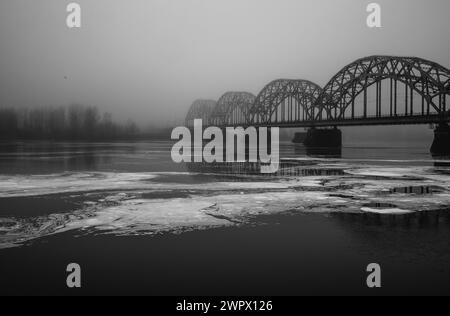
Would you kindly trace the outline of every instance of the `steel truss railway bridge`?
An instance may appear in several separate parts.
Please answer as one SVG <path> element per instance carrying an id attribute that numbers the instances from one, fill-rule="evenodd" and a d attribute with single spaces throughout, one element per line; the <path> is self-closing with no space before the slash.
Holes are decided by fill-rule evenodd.
<path id="1" fill-rule="evenodd" d="M 342 146 L 341 132 L 337 128 L 342 126 L 425 124 L 436 124 L 435 139 L 431 151 L 437 153 L 450 153 L 450 129 L 448 123 L 450 119 L 450 71 L 437 63 L 414 57 L 372 56 L 357 60 L 340 70 L 323 88 L 309 80 L 294 80 L 282 79 L 271 82 L 256 96 L 247 92 L 227 92 L 217 102 L 212 100 L 198 100 L 193 103 L 186 117 L 186 126 L 193 127 L 194 119 L 202 119 L 204 125 L 223 127 L 282 127 L 308 128 L 308 135 L 304 145 L 312 147 Z"/>

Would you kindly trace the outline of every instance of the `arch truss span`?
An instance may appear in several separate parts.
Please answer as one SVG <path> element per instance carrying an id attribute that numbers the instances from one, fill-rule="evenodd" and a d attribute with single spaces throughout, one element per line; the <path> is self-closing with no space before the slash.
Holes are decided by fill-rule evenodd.
<path id="1" fill-rule="evenodd" d="M 320 86 L 310 81 L 304 80 L 279 79 L 271 82 L 259 93 L 251 110 L 250 115 L 252 123 L 286 123 L 300 121 L 312 121 L 318 112 L 317 101 L 322 92 L 322 90 Z"/>
<path id="2" fill-rule="evenodd" d="M 389 116 L 393 117 L 400 116 L 421 116 L 433 114 L 444 115 L 448 109 L 448 101 L 450 94 L 450 70 L 436 63 L 424 59 L 412 57 L 373 56 L 360 59 L 345 67 L 332 78 L 324 88 L 318 102 L 321 109 L 317 115 L 315 120 L 334 120 Z M 373 90 L 374 98 L 370 94 L 369 87 Z M 363 106 L 359 112 L 356 108 Z M 374 103 L 369 99 L 375 99 Z M 385 93 L 384 98 L 382 89 Z"/>
<path id="3" fill-rule="evenodd" d="M 214 109 L 216 106 L 216 101 L 212 100 L 196 100 L 191 106 L 186 117 L 186 126 L 191 128 L 194 127 L 194 120 L 198 119 L 202 119 L 204 125 L 209 125 Z"/>
<path id="4" fill-rule="evenodd" d="M 255 97 L 253 94 L 246 92 L 227 92 L 219 99 L 215 108 L 212 114 L 212 118 L 210 122 L 213 125 L 219 126 L 223 126 L 227 125 L 229 126 L 246 125 L 248 122 L 248 116 L 249 110 L 254 103 Z"/>

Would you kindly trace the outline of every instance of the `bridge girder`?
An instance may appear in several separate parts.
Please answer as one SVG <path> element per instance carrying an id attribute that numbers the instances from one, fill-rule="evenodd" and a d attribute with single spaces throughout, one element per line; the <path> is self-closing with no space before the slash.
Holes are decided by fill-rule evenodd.
<path id="1" fill-rule="evenodd" d="M 231 125 L 244 125 L 248 123 L 248 118 L 249 110 L 252 106 L 256 97 L 252 94 L 247 92 L 227 92 L 218 100 L 217 104 L 214 109 L 211 116 L 211 123 L 218 126 Z"/>
<path id="2" fill-rule="evenodd" d="M 438 114 L 444 119 L 450 116 L 446 103 L 450 92 L 450 70 L 438 64 L 424 59 L 412 57 L 378 56 L 372 56 L 359 59 L 345 67 L 334 76 L 323 89 L 315 83 L 305 80 L 295 80 L 283 79 L 272 81 L 256 96 L 247 92 L 229 92 L 224 94 L 217 103 L 210 100 L 197 100 L 191 107 L 186 120 L 188 127 L 192 125 L 195 118 L 202 118 L 205 125 L 262 125 L 291 124 L 306 122 L 310 124 L 348 119 L 346 113 L 352 104 L 352 118 L 359 119 L 367 119 L 366 113 L 361 117 L 353 117 L 356 98 L 363 92 L 367 95 L 367 89 L 373 85 L 377 84 L 377 118 L 382 118 L 380 97 L 381 91 L 381 82 L 385 80 L 391 80 L 391 116 L 396 117 L 398 112 L 392 113 L 392 88 L 394 82 L 397 89 L 397 82 L 403 83 L 409 91 L 411 98 L 411 111 L 404 114 L 408 116 L 413 115 L 412 97 L 414 91 L 422 96 L 422 116 Z M 296 105 L 288 104 L 288 120 L 275 118 L 281 108 L 282 112 L 287 99 L 296 101 Z M 428 111 L 424 112 L 423 103 L 427 103 Z M 297 113 L 303 108 L 303 116 Z"/>
<path id="3" fill-rule="evenodd" d="M 308 80 L 300 80 L 280 79 L 271 82 L 259 93 L 250 111 L 250 122 L 254 123 L 269 122 L 276 111 L 278 111 L 278 108 L 285 100 L 290 98 L 295 100 L 304 110 L 308 120 L 312 120 L 316 111 L 316 106 L 317 100 L 321 94 L 322 90 L 320 86 Z"/>
<path id="4" fill-rule="evenodd" d="M 373 56 L 360 59 L 346 66 L 333 77 L 324 88 L 321 96 L 318 101 L 318 105 L 321 109 L 315 118 L 316 120 L 331 119 L 337 119 L 345 117 L 345 113 L 358 96 L 371 86 L 389 78 L 396 83 L 401 82 L 422 96 L 427 103 L 438 113 L 444 112 L 445 110 L 438 98 L 446 95 L 450 95 L 450 71 L 444 67 L 436 63 L 424 59 L 413 57 L 377 56 Z"/>

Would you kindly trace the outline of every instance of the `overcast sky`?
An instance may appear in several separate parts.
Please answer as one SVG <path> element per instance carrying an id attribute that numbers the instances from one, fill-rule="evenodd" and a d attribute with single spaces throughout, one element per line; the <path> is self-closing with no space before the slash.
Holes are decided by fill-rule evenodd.
<path id="1" fill-rule="evenodd" d="M 82 28 L 69 30 L 66 26 L 66 5 L 71 1 L 55 0 L 1 0 L 0 5 L 0 105 L 7 106 L 53 105 L 79 103 L 95 105 L 121 119 L 133 118 L 140 122 L 166 122 L 183 118 L 191 103 L 198 98 L 217 99 L 228 90 L 248 91 L 256 94 L 270 81 L 278 78 L 309 79 L 323 86 L 337 72 L 347 64 L 360 57 L 377 54 L 412 55 L 431 59 L 450 69 L 450 24 L 449 20 L 450 0 L 378 0 L 382 7 L 382 29 L 369 29 L 366 25 L 366 5 L 372 1 L 354 0 L 77 0 L 82 7 Z"/>

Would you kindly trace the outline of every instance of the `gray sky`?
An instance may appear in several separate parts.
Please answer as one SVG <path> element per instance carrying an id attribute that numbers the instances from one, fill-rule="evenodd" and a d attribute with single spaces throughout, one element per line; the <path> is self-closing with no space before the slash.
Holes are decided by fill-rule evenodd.
<path id="1" fill-rule="evenodd" d="M 309 79 L 323 86 L 340 69 L 357 58 L 376 54 L 413 55 L 431 59 L 450 69 L 450 22 L 448 17 L 450 0 L 377 0 L 382 7 L 382 29 L 369 29 L 366 25 L 366 5 L 373 1 L 353 0 L 87 0 L 78 0 L 82 7 L 82 29 L 75 30 L 66 28 L 66 5 L 71 1 L 55 0 L 1 0 L 0 5 L 0 106 L 25 106 L 79 103 L 97 105 L 102 111 L 110 111 L 119 119 L 133 118 L 140 122 L 165 122 L 183 118 L 191 103 L 198 98 L 218 99 L 227 90 L 244 90 L 256 94 L 270 81 L 278 78 Z"/>

